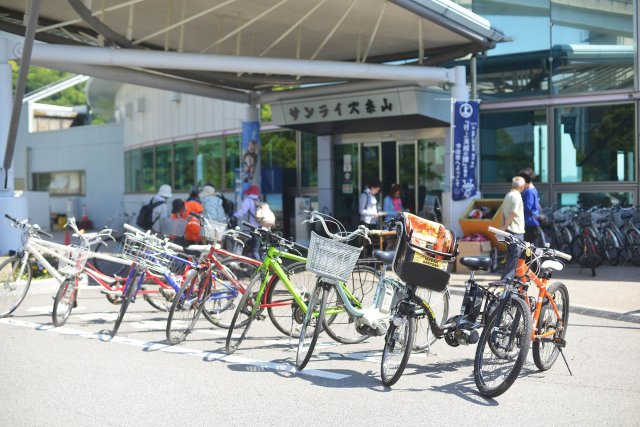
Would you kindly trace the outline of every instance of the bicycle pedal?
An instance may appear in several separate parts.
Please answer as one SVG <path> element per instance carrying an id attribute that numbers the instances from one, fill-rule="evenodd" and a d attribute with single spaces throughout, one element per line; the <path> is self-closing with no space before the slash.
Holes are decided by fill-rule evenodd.
<path id="1" fill-rule="evenodd" d="M 265 320 L 266 318 L 267 317 L 263 314 L 259 314 L 256 316 L 256 320 Z"/>

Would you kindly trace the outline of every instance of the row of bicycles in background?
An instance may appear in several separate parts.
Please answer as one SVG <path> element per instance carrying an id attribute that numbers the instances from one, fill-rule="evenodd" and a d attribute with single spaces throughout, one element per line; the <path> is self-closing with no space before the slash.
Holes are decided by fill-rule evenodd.
<path id="1" fill-rule="evenodd" d="M 331 216 L 309 211 L 307 222 L 314 225 L 309 247 L 302 246 L 266 228 L 243 223 L 245 228 L 226 230 L 219 224 L 210 224 L 202 216 L 203 243 L 182 247 L 165 238 L 124 223 L 124 233 L 117 240 L 110 229 L 84 234 L 70 217 L 67 224 L 74 234 L 74 245 L 54 244 L 37 225 L 5 215 L 22 233 L 24 245 L 0 263 L 0 317 L 7 317 L 19 307 L 31 285 L 33 262 L 42 263 L 59 283 L 52 310 L 52 324 L 63 327 L 77 304 L 82 281 L 86 277 L 100 286 L 108 301 L 119 306 L 118 314 L 110 332 L 115 337 L 131 304 L 142 298 L 156 309 L 167 312 L 166 341 L 174 346 L 189 338 L 201 316 L 216 327 L 228 329 L 224 350 L 229 354 L 237 352 L 257 321 L 269 320 L 279 332 L 297 341 L 295 366 L 302 371 L 312 359 L 320 333 L 344 344 L 358 343 L 373 337 L 384 337 L 380 366 L 382 382 L 389 387 L 401 379 L 412 351 L 427 349 L 441 338 L 452 347 L 477 344 L 474 362 L 474 378 L 480 394 L 492 398 L 505 392 L 517 378 L 531 348 L 535 364 L 541 371 L 551 368 L 564 347 L 569 311 L 569 294 L 562 282 L 549 283 L 552 274 L 572 259 L 570 255 L 554 249 L 522 242 L 497 229 L 487 230 L 500 236 L 507 245 L 518 245 L 523 250 L 513 282 L 499 286 L 483 286 L 474 279 L 475 271 L 491 269 L 490 257 L 464 257 L 460 260 L 471 272 L 459 314 L 449 316 L 449 270 L 457 255 L 457 237 L 442 225 L 405 212 L 385 224 L 399 236 L 396 251 L 373 250 L 373 259 L 362 259 L 362 243 L 378 232 L 362 226 L 351 232 Z M 239 245 L 256 235 L 265 247 L 263 260 L 255 260 L 221 247 L 220 242 L 227 240 Z M 527 295 L 532 284 L 539 290 L 536 297 Z"/>
<path id="2" fill-rule="evenodd" d="M 611 265 L 626 265 L 631 264 L 640 266 L 640 206 L 632 207 L 603 207 L 595 206 L 585 210 L 575 207 L 564 207 L 560 209 L 544 208 L 541 223 L 540 231 L 532 243 L 538 247 L 550 247 L 572 255 L 574 261 L 583 267 L 591 270 L 592 276 L 596 276 L 596 268 L 606 261 Z M 494 247 L 492 251 L 492 271 L 496 271 L 504 261 L 504 248 Z"/>

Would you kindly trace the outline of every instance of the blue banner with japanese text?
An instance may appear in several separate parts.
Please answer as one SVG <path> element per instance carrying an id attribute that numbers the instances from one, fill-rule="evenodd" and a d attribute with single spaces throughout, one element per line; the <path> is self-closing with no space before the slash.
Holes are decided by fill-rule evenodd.
<path id="1" fill-rule="evenodd" d="M 249 121 L 251 122 L 242 121 L 242 139 L 241 143 L 242 153 L 241 167 L 240 174 L 241 172 L 242 194 L 251 185 L 261 186 L 260 161 L 260 121 Z"/>
<path id="2" fill-rule="evenodd" d="M 452 182 L 452 198 L 454 201 L 467 199 L 475 195 L 477 191 L 476 172 L 477 154 L 476 150 L 478 130 L 479 104 L 477 101 L 455 101 L 453 108 L 453 150 L 452 155 L 453 159 Z"/>

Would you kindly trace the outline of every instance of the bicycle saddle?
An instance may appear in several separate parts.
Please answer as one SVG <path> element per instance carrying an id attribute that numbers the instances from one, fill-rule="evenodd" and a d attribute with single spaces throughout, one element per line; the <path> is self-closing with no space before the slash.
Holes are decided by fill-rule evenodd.
<path id="1" fill-rule="evenodd" d="M 460 259 L 460 263 L 466 267 L 470 270 L 481 270 L 486 271 L 490 269 L 491 263 L 491 258 L 487 256 L 466 256 L 461 258 Z"/>
<path id="2" fill-rule="evenodd" d="M 374 250 L 372 256 L 373 254 L 373 257 L 381 261 L 386 264 L 388 264 L 392 263 L 395 255 L 395 251 L 390 251 Z"/>

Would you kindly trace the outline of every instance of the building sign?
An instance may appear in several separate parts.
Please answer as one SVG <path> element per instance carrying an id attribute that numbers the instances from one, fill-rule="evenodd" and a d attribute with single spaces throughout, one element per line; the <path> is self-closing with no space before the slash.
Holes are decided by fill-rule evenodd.
<path id="1" fill-rule="evenodd" d="M 478 131 L 479 105 L 478 101 L 455 101 L 453 104 L 453 159 L 452 182 L 452 198 L 454 201 L 466 199 L 475 195 L 477 191 L 476 172 L 477 155 L 476 150 Z"/>

